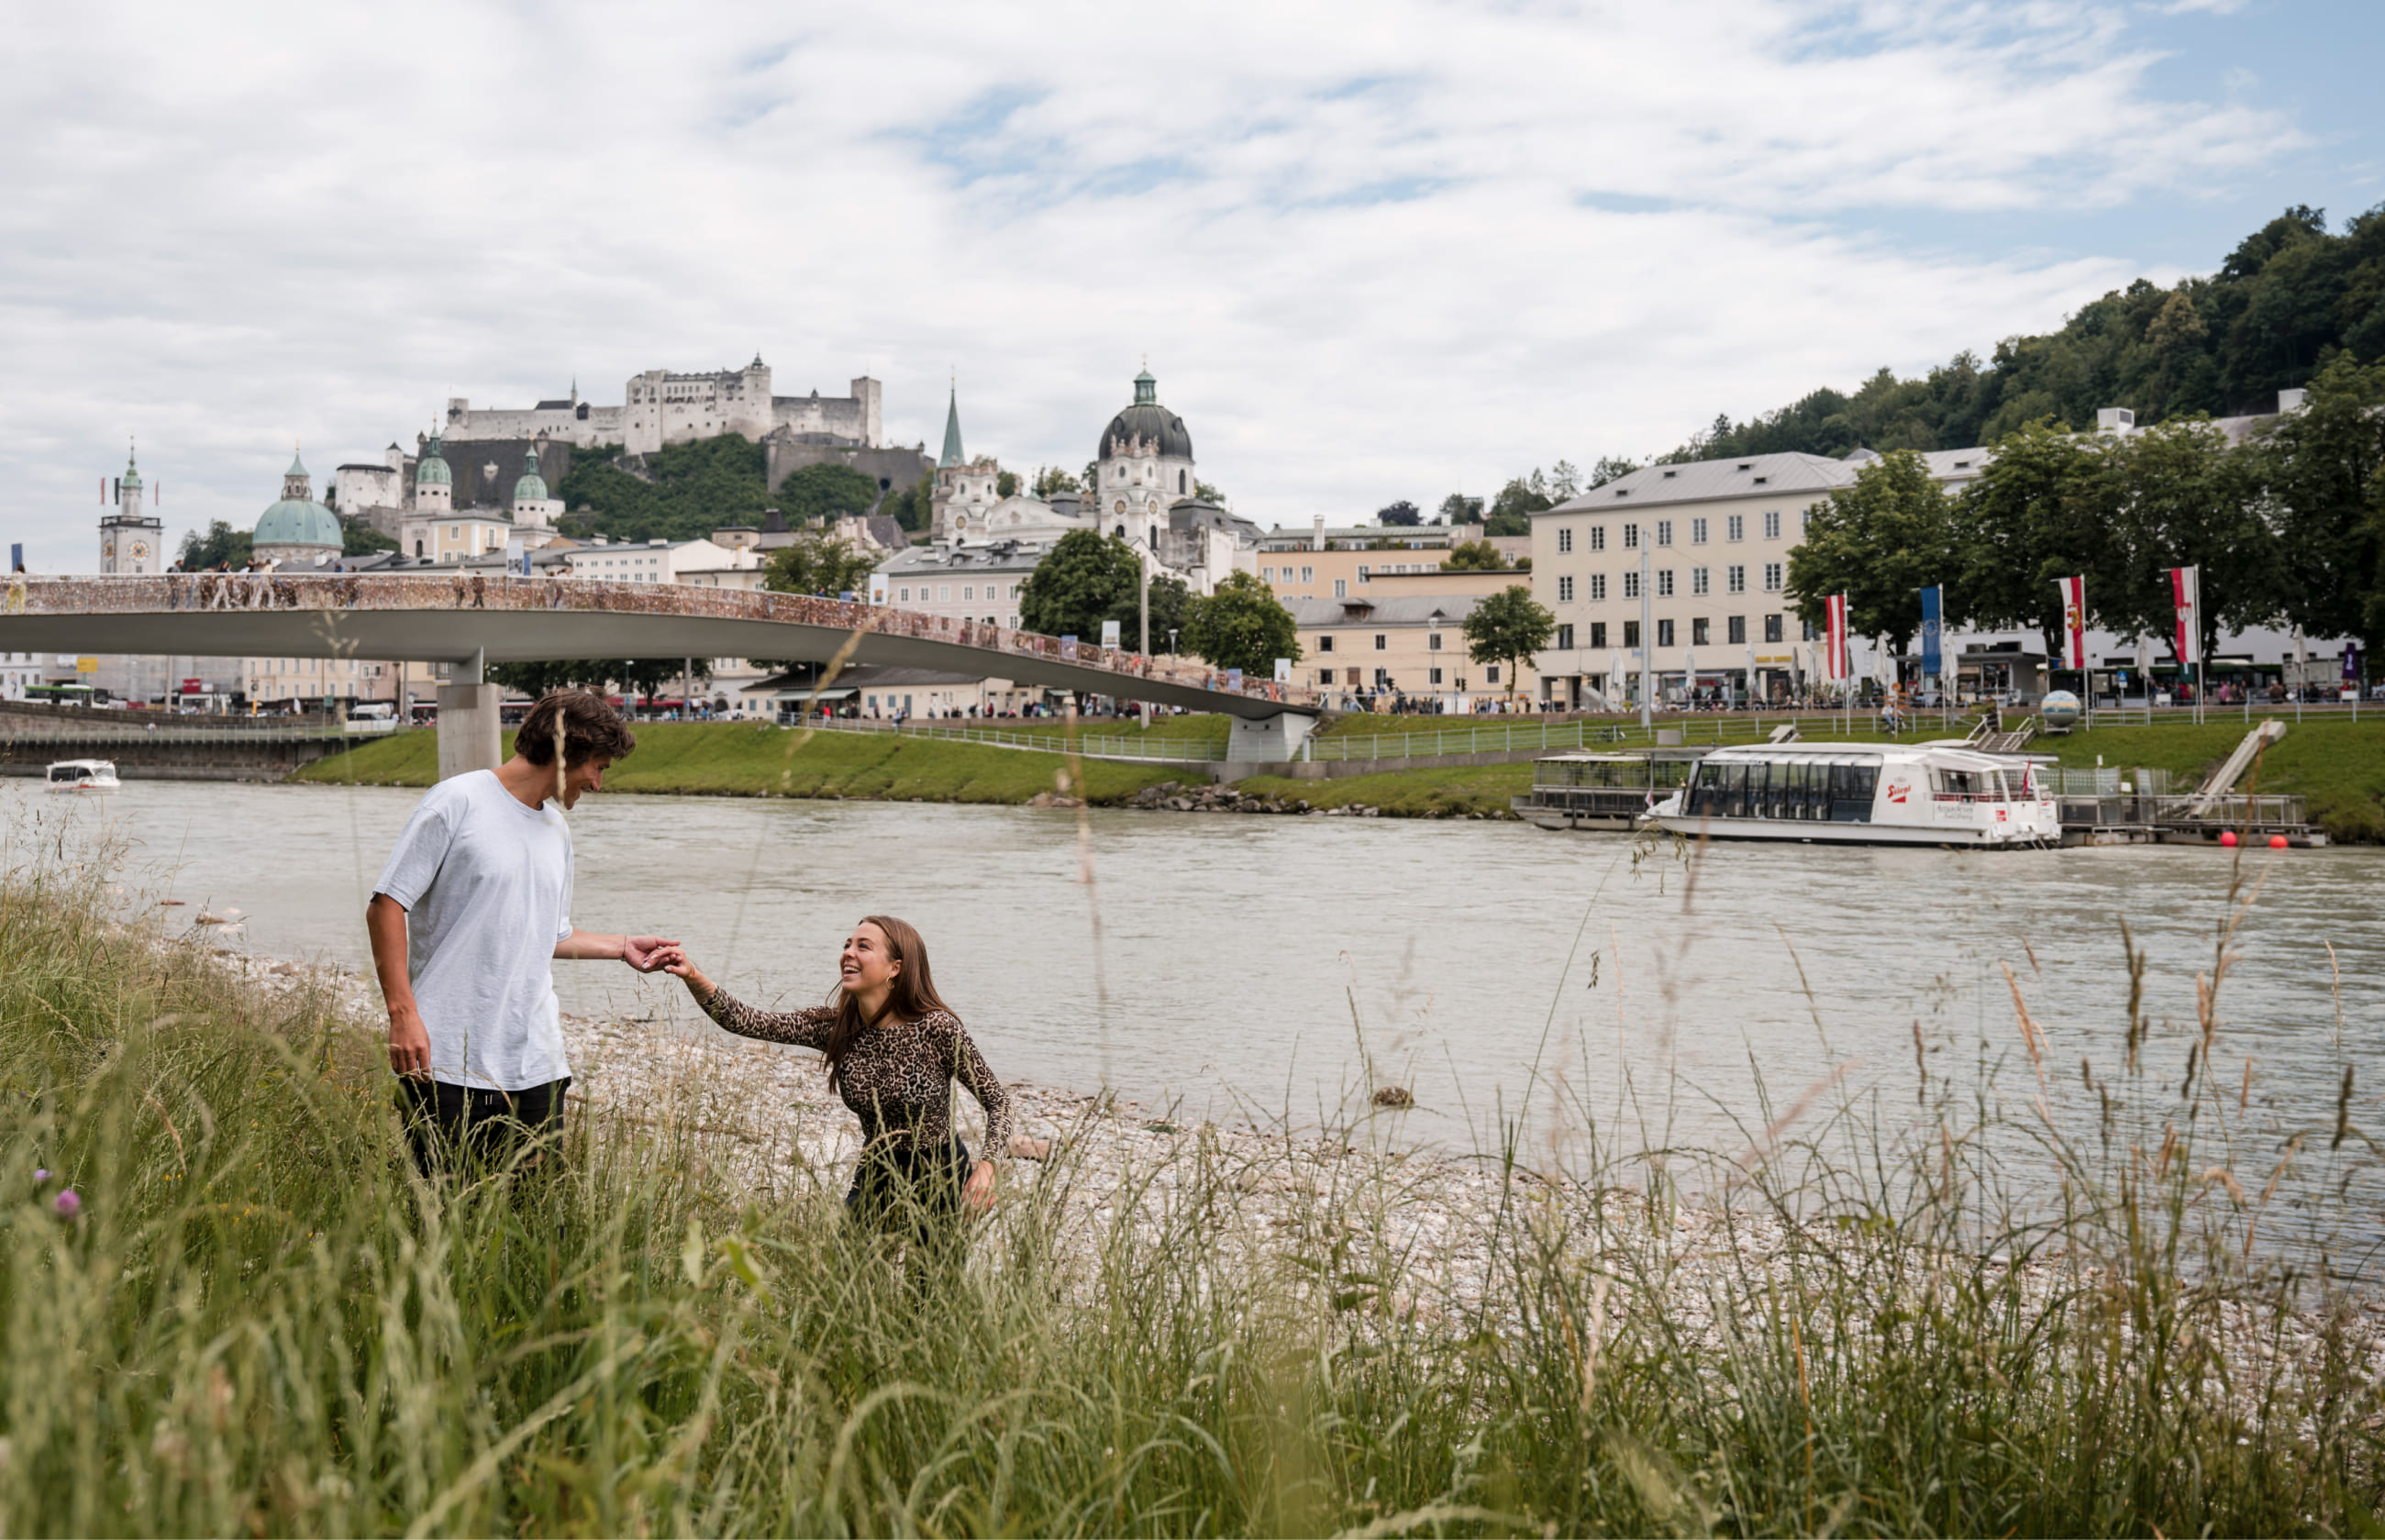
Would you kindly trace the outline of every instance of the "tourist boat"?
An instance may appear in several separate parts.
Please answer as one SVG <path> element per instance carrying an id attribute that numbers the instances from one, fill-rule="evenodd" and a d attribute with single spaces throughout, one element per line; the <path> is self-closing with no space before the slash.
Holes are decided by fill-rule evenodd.
<path id="1" fill-rule="evenodd" d="M 106 794 L 119 790 L 120 787 L 114 764 L 110 761 L 94 759 L 74 759 L 56 762 L 48 765 L 46 773 L 47 789 L 54 792 Z"/>
<path id="2" fill-rule="evenodd" d="M 1537 758 L 1530 794 L 1511 798 L 1511 810 L 1519 817 L 1545 829 L 1635 829 L 1657 802 L 1683 787 L 1706 749 L 1665 748 L 1653 751 L 1576 751 Z"/>
<path id="3" fill-rule="evenodd" d="M 1950 740 L 1913 745 L 1788 743 L 1721 748 L 1707 752 L 1682 790 L 1657 803 L 1645 821 L 1654 827 L 1699 838 L 1987 848 L 2054 848 L 2062 842 L 2058 802 L 2040 766 L 2025 759 L 1984 753 Z"/>

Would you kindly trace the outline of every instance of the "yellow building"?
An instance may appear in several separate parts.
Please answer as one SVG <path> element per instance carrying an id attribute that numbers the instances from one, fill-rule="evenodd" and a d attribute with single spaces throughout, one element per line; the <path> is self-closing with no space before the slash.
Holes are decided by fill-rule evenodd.
<path id="1" fill-rule="evenodd" d="M 1327 703 L 1340 709 L 1364 709 L 1386 696 L 1437 701 L 1447 710 L 1465 712 L 1484 699 L 1531 696 L 1537 677 L 1529 660 L 1519 664 L 1512 679 L 1504 664 L 1471 663 L 1462 626 L 1483 594 L 1371 592 L 1342 597 L 1296 600 L 1289 605 L 1294 615 L 1301 654 L 1294 677 L 1330 693 Z M 1528 581 L 1515 573 L 1467 575 L 1482 579 L 1503 579 L 1498 589 Z"/>

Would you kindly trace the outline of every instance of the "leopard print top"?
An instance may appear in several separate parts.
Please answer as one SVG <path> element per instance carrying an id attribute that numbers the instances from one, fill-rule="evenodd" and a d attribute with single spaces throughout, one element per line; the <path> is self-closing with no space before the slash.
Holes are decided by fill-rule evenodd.
<path id="1" fill-rule="evenodd" d="M 986 1158 L 1006 1159 L 1013 1128 L 1013 1103 L 956 1017 L 947 1011 L 932 1011 L 913 1022 L 884 1021 L 855 1037 L 838 1077 L 842 1099 L 859 1119 L 867 1145 L 889 1138 L 908 1138 L 916 1149 L 933 1150 L 946 1147 L 953 1138 L 950 1085 L 955 1079 L 978 1099 L 986 1117 Z M 717 1025 L 736 1035 L 825 1051 L 836 1011 L 826 1005 L 777 1013 L 747 1006 L 717 986 L 702 1008 Z"/>

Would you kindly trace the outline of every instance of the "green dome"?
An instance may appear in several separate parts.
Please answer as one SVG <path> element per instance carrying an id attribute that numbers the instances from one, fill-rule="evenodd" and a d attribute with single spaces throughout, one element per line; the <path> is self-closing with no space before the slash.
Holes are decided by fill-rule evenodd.
<path id="1" fill-rule="evenodd" d="M 547 487 L 539 472 L 536 450 L 528 453 L 524 473 L 517 482 L 514 490 L 513 500 L 517 504 L 532 501 L 543 502 L 547 500 L 549 495 Z"/>
<path id="2" fill-rule="evenodd" d="M 340 549 L 343 547 L 343 530 L 336 516 L 328 507 L 314 502 L 285 498 L 268 506 L 256 526 L 252 544 L 256 547 L 285 545 L 308 545 Z"/>
<path id="3" fill-rule="evenodd" d="M 417 485 L 452 485 L 452 472 L 442 456 L 442 439 L 435 432 L 429 441 L 424 455 L 418 465 Z"/>

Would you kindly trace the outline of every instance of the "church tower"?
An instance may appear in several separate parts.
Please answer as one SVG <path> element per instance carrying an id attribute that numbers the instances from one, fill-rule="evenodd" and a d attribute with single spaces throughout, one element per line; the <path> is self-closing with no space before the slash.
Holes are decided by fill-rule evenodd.
<path id="1" fill-rule="evenodd" d="M 981 539 L 987 534 L 987 512 L 1001 498 L 997 489 L 1002 468 L 991 455 L 972 460 L 966 456 L 958 420 L 955 387 L 948 404 L 947 424 L 931 497 L 930 535 L 934 540 L 963 539 L 974 535 Z"/>
<path id="2" fill-rule="evenodd" d="M 129 450 L 127 469 L 118 480 L 116 509 L 103 517 L 101 528 L 101 571 L 103 575 L 155 575 L 163 571 L 162 521 L 144 509 L 143 497 L 144 487 L 137 469 L 137 456 Z"/>
<path id="3" fill-rule="evenodd" d="M 443 458 L 441 435 L 434 429 L 417 466 L 414 506 L 417 512 L 443 515 L 452 511 L 452 470 Z"/>

